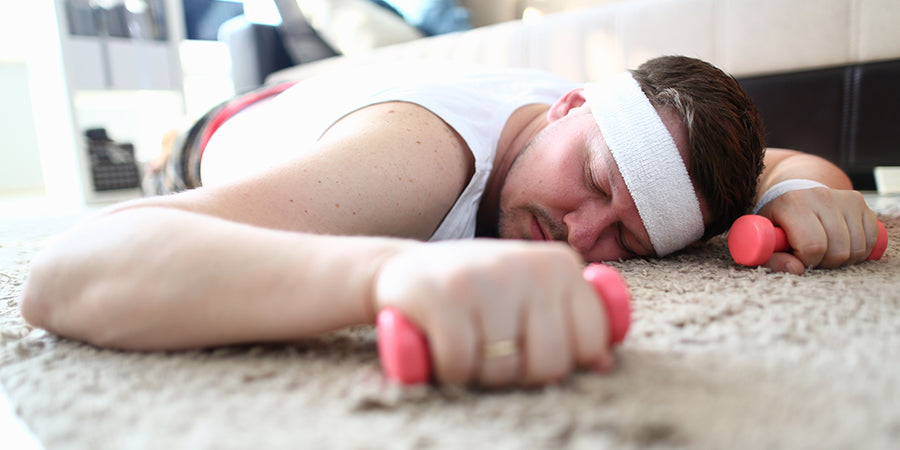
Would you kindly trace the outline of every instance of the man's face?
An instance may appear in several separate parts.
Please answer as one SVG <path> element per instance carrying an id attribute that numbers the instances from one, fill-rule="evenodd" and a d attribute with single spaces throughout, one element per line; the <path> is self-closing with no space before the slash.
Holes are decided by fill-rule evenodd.
<path id="1" fill-rule="evenodd" d="M 527 146 L 512 163 L 500 195 L 500 208 L 498 228 L 500 237 L 531 240 L 555 240 L 568 242 L 588 262 L 614 260 L 654 254 L 652 244 L 627 187 L 594 118 L 586 107 L 580 106 L 572 109 L 564 116 L 549 123 Z M 682 155 L 686 154 L 687 143 L 684 128 L 675 112 L 663 111 L 661 118 L 673 136 Z M 701 200 L 701 208 L 707 218 L 706 206 Z"/>

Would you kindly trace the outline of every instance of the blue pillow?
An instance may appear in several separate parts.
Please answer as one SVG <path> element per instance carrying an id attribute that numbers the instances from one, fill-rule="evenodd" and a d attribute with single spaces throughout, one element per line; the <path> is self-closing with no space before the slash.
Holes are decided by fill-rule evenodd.
<path id="1" fill-rule="evenodd" d="M 418 28 L 427 35 L 435 35 L 471 29 L 470 17 L 468 10 L 459 4 L 458 0 L 422 0 L 418 1 L 402 0 L 371 0 L 375 3 L 399 13 L 407 23 Z"/>

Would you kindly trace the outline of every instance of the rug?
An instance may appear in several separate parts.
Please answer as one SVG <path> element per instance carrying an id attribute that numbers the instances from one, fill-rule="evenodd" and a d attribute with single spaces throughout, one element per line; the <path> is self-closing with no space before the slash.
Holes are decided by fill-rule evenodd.
<path id="1" fill-rule="evenodd" d="M 47 449 L 204 449 L 561 448 L 565 449 L 632 448 L 897 448 L 900 434 L 900 207 L 876 208 L 892 239 L 883 259 L 838 270 L 812 270 L 802 277 L 736 266 L 728 257 L 724 238 L 664 260 L 638 260 L 614 263 L 630 284 L 634 298 L 633 328 L 617 352 L 618 366 L 610 374 L 578 373 L 560 385 L 534 390 L 486 391 L 425 386 L 402 388 L 385 381 L 380 372 L 372 327 L 357 327 L 290 344 L 229 347 L 187 352 L 130 353 L 96 348 L 30 328 L 22 320 L 17 306 L 28 262 L 51 234 L 71 224 L 71 217 L 7 221 L 0 242 L 0 381 L 16 411 Z"/>

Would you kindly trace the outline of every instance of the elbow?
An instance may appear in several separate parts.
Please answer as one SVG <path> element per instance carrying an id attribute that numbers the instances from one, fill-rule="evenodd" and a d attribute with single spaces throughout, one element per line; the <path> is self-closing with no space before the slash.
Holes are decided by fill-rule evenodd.
<path id="1" fill-rule="evenodd" d="M 20 303 L 20 311 L 23 318 L 29 325 L 55 332 L 52 318 L 57 311 L 62 308 L 62 304 L 65 299 L 61 296 L 53 293 L 54 289 L 52 277 L 47 262 L 39 257 L 33 262 L 27 279 L 23 287 Z"/>
<path id="2" fill-rule="evenodd" d="M 20 300 L 20 311 L 23 318 L 29 325 L 39 328 L 47 328 L 47 319 L 49 314 L 50 306 L 35 290 L 30 282 L 26 284 Z"/>
<path id="3" fill-rule="evenodd" d="M 142 297 L 135 291 L 123 292 L 123 282 L 74 270 L 72 266 L 81 267 L 85 265 L 53 255 L 41 255 L 33 262 L 20 299 L 20 311 L 23 318 L 30 326 L 43 329 L 58 336 L 83 342 L 103 348 L 130 349 L 143 349 L 138 341 L 133 343 L 134 322 L 128 320 L 127 314 L 133 310 L 133 304 L 120 299 L 136 299 L 139 303 Z"/>
<path id="4" fill-rule="evenodd" d="M 91 304 L 87 299 L 90 285 L 83 273 L 72 268 L 85 266 L 69 259 L 63 258 L 52 247 L 46 249 L 33 260 L 20 297 L 20 311 L 23 319 L 31 326 L 43 329 L 57 335 L 86 341 L 94 325 L 87 320 L 93 315 L 85 309 Z"/>
<path id="5" fill-rule="evenodd" d="M 104 324 L 96 320 L 102 316 L 91 310 L 93 302 L 82 289 L 69 289 L 73 286 L 61 284 L 58 276 L 42 267 L 35 266 L 24 286 L 20 301 L 20 311 L 23 319 L 32 327 L 43 329 L 55 335 L 103 347 L 114 347 L 111 342 L 107 342 Z"/>
<path id="6" fill-rule="evenodd" d="M 46 330 L 50 333 L 104 347 L 123 347 L 121 341 L 141 317 L 134 307 L 159 293 L 147 287 L 146 277 L 141 270 L 134 270 L 134 258 L 146 251 L 146 244 L 132 245 L 135 241 L 144 242 L 133 233 L 135 219 L 128 215 L 107 215 L 59 236 L 34 258 L 20 298 L 20 311 L 23 318 L 29 325 Z"/>

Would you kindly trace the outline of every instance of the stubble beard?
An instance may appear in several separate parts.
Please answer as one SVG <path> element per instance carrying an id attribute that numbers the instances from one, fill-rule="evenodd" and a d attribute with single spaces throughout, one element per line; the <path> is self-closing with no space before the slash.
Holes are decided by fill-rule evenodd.
<path id="1" fill-rule="evenodd" d="M 529 233 L 531 217 L 537 217 L 540 223 L 547 227 L 544 231 L 549 234 L 545 237 L 549 240 L 558 240 L 565 241 L 567 233 L 564 226 L 555 221 L 539 206 L 530 202 L 524 205 L 507 208 L 503 208 L 503 199 L 501 194 L 496 230 L 496 235 L 502 239 L 533 240 Z M 517 169 L 522 157 L 534 149 L 535 143 L 542 137 L 540 133 L 527 143 L 521 152 L 517 154 L 511 163 L 507 176 L 513 175 Z M 516 218 L 530 221 L 523 233 L 518 233 L 514 225 Z"/>

